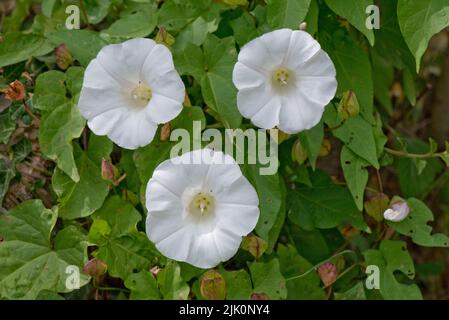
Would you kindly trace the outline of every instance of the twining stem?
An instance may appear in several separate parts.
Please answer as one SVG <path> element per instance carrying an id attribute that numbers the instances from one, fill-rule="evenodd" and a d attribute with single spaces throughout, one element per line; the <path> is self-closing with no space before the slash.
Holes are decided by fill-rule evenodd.
<path id="1" fill-rule="evenodd" d="M 291 277 L 286 279 L 286 281 L 289 281 L 297 279 L 305 276 L 311 272 L 315 270 L 325 263 L 330 261 L 335 258 L 342 255 L 350 253 L 354 253 L 354 251 L 352 250 L 345 250 L 335 254 L 329 258 L 315 265 L 305 272 L 299 275 Z"/>
<path id="2" fill-rule="evenodd" d="M 31 109 L 28 104 L 27 104 L 25 99 L 23 99 L 22 102 L 25 108 L 25 110 L 30 117 L 38 123 L 39 123 L 40 120 L 39 119 L 31 110 Z"/>
<path id="3" fill-rule="evenodd" d="M 388 153 L 395 156 L 408 158 L 415 159 L 424 159 L 437 158 L 443 155 L 445 153 L 433 153 L 419 154 L 409 153 L 405 151 L 401 151 L 392 149 L 385 147 L 384 150 Z"/>

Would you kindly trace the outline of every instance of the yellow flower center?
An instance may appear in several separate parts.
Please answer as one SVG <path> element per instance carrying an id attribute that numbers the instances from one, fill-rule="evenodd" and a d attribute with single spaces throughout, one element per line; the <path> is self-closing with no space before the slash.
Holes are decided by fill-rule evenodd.
<path id="1" fill-rule="evenodd" d="M 208 216 L 214 213 L 214 209 L 215 205 L 213 196 L 209 194 L 202 192 L 200 192 L 194 196 L 189 205 L 189 212 L 194 215 L 199 216 Z"/>
<path id="2" fill-rule="evenodd" d="M 291 84 L 294 79 L 294 74 L 289 70 L 283 67 L 278 67 L 273 73 L 272 80 L 274 84 L 275 85 L 282 88 L 282 87 L 286 87 L 290 84 Z"/>
<path id="3" fill-rule="evenodd" d="M 140 106 L 146 106 L 151 99 L 152 97 L 152 93 L 151 89 L 147 86 L 139 82 L 138 86 L 131 91 L 131 98 Z"/>

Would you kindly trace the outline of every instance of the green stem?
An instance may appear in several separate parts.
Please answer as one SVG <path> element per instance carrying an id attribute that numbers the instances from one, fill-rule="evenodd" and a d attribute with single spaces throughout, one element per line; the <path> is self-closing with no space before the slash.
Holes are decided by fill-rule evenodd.
<path id="1" fill-rule="evenodd" d="M 415 159 L 424 159 L 437 158 L 441 156 L 443 154 L 441 153 L 433 153 L 419 154 L 409 153 L 405 151 L 401 151 L 392 149 L 385 147 L 384 150 L 388 153 L 395 156 L 408 158 Z"/>
<path id="2" fill-rule="evenodd" d="M 342 255 L 349 253 L 354 253 L 354 251 L 350 250 L 345 250 L 335 254 L 329 258 L 315 265 L 311 268 L 305 272 L 299 275 L 288 278 L 284 281 L 289 281 L 297 279 L 305 276 L 311 272 L 315 270 L 323 264 L 330 261 L 335 258 Z"/>

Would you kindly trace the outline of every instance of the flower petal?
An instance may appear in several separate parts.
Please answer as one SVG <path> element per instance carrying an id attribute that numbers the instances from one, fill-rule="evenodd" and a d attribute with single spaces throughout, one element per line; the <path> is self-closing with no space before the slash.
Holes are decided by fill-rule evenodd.
<path id="1" fill-rule="evenodd" d="M 253 88 L 240 90 L 237 94 L 237 105 L 240 112 L 245 118 L 251 118 L 264 106 L 269 102 L 272 96 L 272 92 L 268 86 L 261 86 Z"/>
<path id="2" fill-rule="evenodd" d="M 314 127 L 320 120 L 324 111 L 324 106 L 321 105 L 309 100 L 306 96 L 299 91 L 294 91 L 289 96 L 284 98 L 282 108 L 280 115 L 280 119 L 279 128 L 286 133 L 293 134 Z"/>
<path id="3" fill-rule="evenodd" d="M 311 58 L 315 56 L 321 49 L 319 44 L 309 33 L 302 31 L 297 30 L 292 32 L 288 49 L 285 60 L 285 65 L 292 69 L 298 69 L 303 65 L 309 62 Z"/>
<path id="4" fill-rule="evenodd" d="M 149 104 L 145 109 L 146 115 L 155 123 L 160 124 L 165 123 L 177 117 L 182 110 L 182 103 L 179 102 L 168 97 L 157 94 L 153 94 Z"/>
<path id="5" fill-rule="evenodd" d="M 232 79 L 234 84 L 238 90 L 247 89 L 261 86 L 265 84 L 268 78 L 267 72 L 261 72 L 253 69 L 240 62 L 237 62 L 234 67 L 233 72 L 233 77 Z"/>
<path id="6" fill-rule="evenodd" d="M 221 261 L 226 261 L 233 257 L 237 252 L 240 246 L 241 240 L 242 242 L 242 237 L 232 232 L 218 228 L 214 232 L 214 236 L 216 245 L 218 250 Z"/>
<path id="7" fill-rule="evenodd" d="M 150 143 L 153 139 L 157 129 L 157 125 L 146 118 L 142 112 L 137 112 L 127 111 L 111 130 L 108 135 L 111 140 L 121 147 L 132 150 Z"/>
<path id="8" fill-rule="evenodd" d="M 254 188 L 243 175 L 231 184 L 228 188 L 224 188 L 215 193 L 216 201 L 223 204 L 238 204 L 252 206 L 258 206 L 259 202 L 257 193 Z"/>
<path id="9" fill-rule="evenodd" d="M 129 100 L 126 98 L 125 93 L 117 89 L 96 89 L 89 87 L 83 87 L 81 91 L 78 103 L 78 107 L 83 117 L 89 120 L 97 116 L 114 109 L 121 108 L 129 108 L 130 104 Z"/>
<path id="10" fill-rule="evenodd" d="M 194 239 L 194 233 L 191 226 L 185 226 L 170 235 L 164 239 L 156 243 L 156 247 L 162 254 L 171 259 L 179 261 L 187 261 L 191 255 L 191 249 L 193 245 Z"/>
<path id="11" fill-rule="evenodd" d="M 269 101 L 256 112 L 251 118 L 251 122 L 255 125 L 261 128 L 265 129 L 269 129 L 273 128 L 279 124 L 279 115 L 281 108 L 281 98 L 277 96 L 272 96 Z"/>
<path id="12" fill-rule="evenodd" d="M 220 228 L 224 229 L 241 236 L 244 236 L 251 232 L 255 227 L 257 223 L 259 218 L 260 212 L 258 207 L 253 205 L 228 204 L 217 202 L 216 207 L 217 223 Z"/>
<path id="13" fill-rule="evenodd" d="M 217 245 L 215 241 L 214 232 L 204 234 L 200 234 L 195 237 L 188 257 L 186 261 L 197 267 L 206 269 L 215 267 L 217 265 L 221 262 L 220 252 Z"/>
<path id="14" fill-rule="evenodd" d="M 301 66 L 295 69 L 298 80 L 302 77 L 336 77 L 336 72 L 335 67 L 332 61 L 326 52 L 319 50 L 316 54 L 307 61 L 308 62 L 301 65 Z"/>
<path id="15" fill-rule="evenodd" d="M 156 44 L 154 40 L 143 38 L 138 38 L 136 39 L 132 39 L 119 44 L 114 44 L 103 47 L 97 56 L 98 61 L 111 76 L 121 83 L 126 83 L 130 86 L 137 84 L 142 79 L 140 78 L 141 70 L 145 61 Z"/>
<path id="16" fill-rule="evenodd" d="M 172 55 L 170 51 L 166 46 L 159 44 L 155 44 L 154 48 L 151 51 L 146 58 L 143 64 L 141 72 L 141 78 L 145 80 L 150 85 L 158 80 L 158 76 L 159 77 L 175 69 Z"/>
<path id="17" fill-rule="evenodd" d="M 174 69 L 163 74 L 157 75 L 157 77 L 153 80 L 148 83 L 153 93 L 154 94 L 161 95 L 181 103 L 185 100 L 185 87 L 183 82 L 178 73 Z"/>

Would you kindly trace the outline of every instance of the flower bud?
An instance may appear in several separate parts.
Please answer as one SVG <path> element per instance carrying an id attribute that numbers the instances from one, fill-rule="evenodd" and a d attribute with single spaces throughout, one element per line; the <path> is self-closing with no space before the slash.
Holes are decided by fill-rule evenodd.
<path id="1" fill-rule="evenodd" d="M 354 92 L 350 91 L 343 92 L 343 96 L 339 104 L 337 109 L 338 113 L 341 118 L 346 120 L 358 114 L 360 110 L 360 106 L 359 105 L 358 100 Z"/>
<path id="2" fill-rule="evenodd" d="M 162 126 L 160 133 L 160 139 L 161 141 L 165 141 L 169 139 L 171 132 L 171 126 L 169 121 Z"/>
<path id="3" fill-rule="evenodd" d="M 160 44 L 163 44 L 169 47 L 173 45 L 175 41 L 174 37 L 169 33 L 167 31 L 164 27 L 160 27 L 160 28 L 157 34 L 156 33 L 155 41 Z"/>
<path id="4" fill-rule="evenodd" d="M 26 91 L 25 86 L 18 80 L 13 81 L 15 82 L 10 83 L 8 88 L 5 91 L 5 98 L 11 101 L 21 101 L 25 99 L 26 97 Z"/>
<path id="5" fill-rule="evenodd" d="M 107 266 L 106 263 L 99 259 L 95 258 L 94 258 L 90 260 L 84 265 L 83 272 L 93 277 L 97 278 L 105 274 L 107 270 Z"/>
<path id="6" fill-rule="evenodd" d="M 336 281 L 337 275 L 337 270 L 336 266 L 332 263 L 330 262 L 326 262 L 319 267 L 318 272 L 321 280 L 325 286 L 325 287 L 329 287 L 331 285 Z"/>
<path id="7" fill-rule="evenodd" d="M 329 139 L 323 139 L 322 143 L 320 147 L 319 154 L 320 157 L 324 157 L 328 155 L 330 155 L 329 154 L 331 150 L 331 143 Z"/>
<path id="8" fill-rule="evenodd" d="M 251 294 L 251 300 L 269 300 L 269 298 L 267 294 L 263 293 L 255 293 L 255 292 Z"/>
<path id="9" fill-rule="evenodd" d="M 225 280 L 222 275 L 218 271 L 210 270 L 203 274 L 200 280 L 200 291 L 203 298 L 210 300 L 224 300 L 226 296 L 226 285 Z"/>
<path id="10" fill-rule="evenodd" d="M 249 252 L 256 258 L 260 258 L 268 247 L 268 245 L 266 241 L 256 236 L 252 235 L 249 235 L 243 238 L 241 248 Z"/>
<path id="11" fill-rule="evenodd" d="M 61 44 L 55 49 L 56 63 L 59 68 L 63 70 L 67 69 L 72 65 L 74 60 L 72 56 L 65 45 L 66 44 Z"/>
<path id="12" fill-rule="evenodd" d="M 101 175 L 103 179 L 115 183 L 118 177 L 118 170 L 110 161 L 103 159 L 102 158 L 101 169 Z"/>
<path id="13" fill-rule="evenodd" d="M 408 205 L 405 201 L 401 200 L 392 204 L 384 213 L 384 218 L 389 221 L 395 222 L 399 222 L 404 220 L 409 214 L 410 213 L 410 209 Z"/>
<path id="14" fill-rule="evenodd" d="M 292 155 L 292 160 L 298 162 L 299 164 L 303 164 L 307 159 L 308 157 L 307 153 L 304 149 L 299 139 L 293 144 L 292 150 L 291 157 Z"/>

